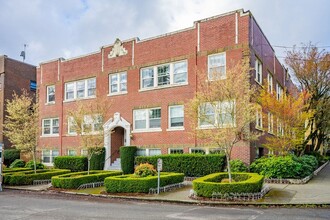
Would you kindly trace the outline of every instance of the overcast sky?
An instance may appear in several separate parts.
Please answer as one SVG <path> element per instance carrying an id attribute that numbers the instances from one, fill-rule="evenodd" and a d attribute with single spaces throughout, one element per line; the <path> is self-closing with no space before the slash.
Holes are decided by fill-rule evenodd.
<path id="1" fill-rule="evenodd" d="M 197 0 L 0 0 L 0 55 L 4 54 L 21 61 L 20 53 L 23 49 L 23 45 L 27 44 L 25 62 L 37 65 L 42 62 L 61 57 L 68 58 L 77 56 L 96 51 L 102 46 L 114 43 L 115 38 L 123 40 L 138 37 L 142 39 L 193 26 L 194 21 L 242 8 L 251 11 L 272 45 L 279 46 L 289 46 L 312 42 L 320 46 L 330 46 L 330 0 L 324 0 Z M 283 48 L 274 47 L 278 56 L 283 57 L 285 52 Z M 327 51 L 330 47 L 325 47 Z"/>

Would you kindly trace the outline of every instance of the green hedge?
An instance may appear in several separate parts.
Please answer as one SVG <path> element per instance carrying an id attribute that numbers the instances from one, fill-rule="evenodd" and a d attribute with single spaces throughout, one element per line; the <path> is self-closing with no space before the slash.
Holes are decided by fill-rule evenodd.
<path id="1" fill-rule="evenodd" d="M 34 162 L 35 161 L 31 160 L 29 161 L 25 164 L 25 168 L 35 169 L 34 168 Z M 36 169 L 44 169 L 45 167 L 45 165 L 40 162 L 37 162 L 36 160 Z"/>
<path id="2" fill-rule="evenodd" d="M 25 166 L 25 161 L 24 161 L 20 159 L 18 159 L 14 160 L 10 165 L 9 168 L 24 168 Z"/>
<path id="3" fill-rule="evenodd" d="M 120 147 L 120 151 L 121 167 L 124 174 L 130 174 L 134 173 L 134 162 L 135 154 L 137 149 L 136 146 L 122 146 L 124 147 Z"/>
<path id="4" fill-rule="evenodd" d="M 5 149 L 4 152 L 4 163 L 7 167 L 8 166 L 12 163 L 17 159 L 20 159 L 20 150 L 16 149 Z"/>
<path id="5" fill-rule="evenodd" d="M 117 176 L 111 177 L 107 177 L 104 181 L 105 186 L 108 193 L 148 193 L 150 188 L 156 188 L 157 186 L 158 177 L 156 176 L 140 177 L 136 177 L 133 173 L 128 175 Z M 184 173 L 161 173 L 160 180 L 160 187 L 164 186 L 177 183 L 183 182 L 184 177 Z"/>
<path id="6" fill-rule="evenodd" d="M 83 156 L 59 156 L 54 158 L 54 164 L 55 168 L 62 169 L 69 169 L 73 172 L 85 171 L 87 170 L 88 162 L 87 157 Z"/>
<path id="7" fill-rule="evenodd" d="M 79 186 L 83 184 L 96 182 L 100 182 L 104 181 L 105 178 L 111 176 L 121 175 L 123 173 L 120 171 L 97 171 L 93 170 L 92 172 L 91 170 L 89 175 L 86 174 L 89 172 L 83 171 L 85 172 L 80 172 L 65 174 L 57 176 L 52 177 L 52 183 L 53 187 L 59 188 L 70 189 L 75 189 L 79 187 Z"/>
<path id="8" fill-rule="evenodd" d="M 97 149 L 98 154 L 93 153 L 93 154 L 90 160 L 90 170 L 102 170 L 104 169 L 105 155 L 105 148 L 100 148 L 102 149 Z M 96 149 L 94 148 L 87 149 L 92 152 L 93 151 Z"/>
<path id="9" fill-rule="evenodd" d="M 29 168 L 4 168 L 3 173 L 10 173 L 19 172 L 26 171 L 30 171 L 33 169 Z"/>
<path id="10" fill-rule="evenodd" d="M 289 178 L 298 179 L 311 175 L 313 171 L 317 168 L 318 164 L 317 160 L 314 156 L 306 155 L 299 157 L 292 155 L 286 156 L 276 156 L 261 158 L 254 161 L 250 166 L 251 172 L 255 172 L 265 176 L 267 178 L 272 178 L 285 179 Z"/>
<path id="11" fill-rule="evenodd" d="M 157 167 L 157 159 L 160 158 L 163 160 L 163 172 L 174 172 L 183 173 L 187 176 L 192 177 L 198 177 L 207 175 L 213 173 L 218 172 L 222 172 L 224 168 L 225 164 L 225 155 L 219 154 L 210 154 L 206 155 L 194 154 L 167 154 L 169 155 L 147 156 L 140 156 L 136 157 L 136 164 L 147 163 L 151 164 Z"/>
<path id="12" fill-rule="evenodd" d="M 71 172 L 68 170 L 61 169 L 63 170 L 57 169 L 54 169 L 50 170 L 37 170 L 37 171 L 36 175 L 33 170 L 24 171 L 20 172 L 9 173 L 5 173 L 3 177 L 4 177 L 4 184 L 7 185 L 32 185 L 34 180 L 45 180 L 50 179 L 54 176 L 63 174 Z"/>
<path id="13" fill-rule="evenodd" d="M 253 193 L 260 192 L 262 188 L 263 184 L 264 178 L 263 176 L 255 173 L 232 173 L 232 178 L 237 182 L 227 183 L 221 183 L 221 179 L 228 178 L 228 173 L 215 173 L 193 180 L 193 188 L 197 194 L 197 196 L 208 197 L 212 197 L 212 193 L 219 193 L 223 194 L 230 193 Z"/>

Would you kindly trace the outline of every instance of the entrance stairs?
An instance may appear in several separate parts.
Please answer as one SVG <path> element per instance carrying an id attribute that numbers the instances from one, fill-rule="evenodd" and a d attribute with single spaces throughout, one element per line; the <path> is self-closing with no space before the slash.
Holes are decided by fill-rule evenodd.
<path id="1" fill-rule="evenodd" d="M 109 170 L 121 170 L 121 162 L 120 158 L 117 158 L 112 164 L 111 162 L 111 166 L 110 164 Z"/>

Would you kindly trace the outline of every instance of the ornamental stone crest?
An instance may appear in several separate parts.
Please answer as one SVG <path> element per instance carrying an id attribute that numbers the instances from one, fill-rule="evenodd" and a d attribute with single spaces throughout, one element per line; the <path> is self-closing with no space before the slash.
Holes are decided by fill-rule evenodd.
<path id="1" fill-rule="evenodd" d="M 111 51 L 108 56 L 109 60 L 111 58 L 122 56 L 127 54 L 128 53 L 126 49 L 123 46 L 121 40 L 117 38 L 115 42 Z"/>

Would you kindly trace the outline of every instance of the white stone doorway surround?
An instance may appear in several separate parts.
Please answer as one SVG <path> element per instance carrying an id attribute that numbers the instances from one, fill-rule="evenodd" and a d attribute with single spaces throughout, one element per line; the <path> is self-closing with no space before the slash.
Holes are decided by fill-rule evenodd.
<path id="1" fill-rule="evenodd" d="M 105 170 L 109 169 L 109 168 L 111 164 L 111 153 L 112 155 L 111 148 L 111 131 L 117 127 L 122 127 L 124 130 L 124 146 L 130 146 L 130 138 L 131 130 L 130 123 L 120 116 L 120 113 L 116 112 L 113 117 L 108 120 L 103 126 L 104 132 L 104 146 L 106 150 L 104 169 Z"/>

